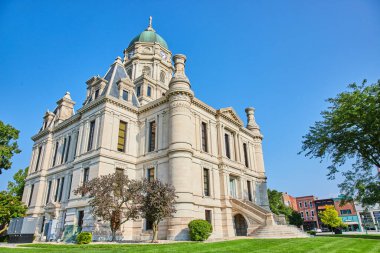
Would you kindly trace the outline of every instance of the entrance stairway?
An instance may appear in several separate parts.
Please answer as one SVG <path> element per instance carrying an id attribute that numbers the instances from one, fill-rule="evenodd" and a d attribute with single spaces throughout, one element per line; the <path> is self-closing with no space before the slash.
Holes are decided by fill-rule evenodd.
<path id="1" fill-rule="evenodd" d="M 294 226 L 286 225 L 278 225 L 275 221 L 273 213 L 261 207 L 254 203 L 247 201 L 231 198 L 230 200 L 232 207 L 235 211 L 240 213 L 246 217 L 249 221 L 247 235 L 256 238 L 305 238 L 310 236 L 301 230 Z"/>

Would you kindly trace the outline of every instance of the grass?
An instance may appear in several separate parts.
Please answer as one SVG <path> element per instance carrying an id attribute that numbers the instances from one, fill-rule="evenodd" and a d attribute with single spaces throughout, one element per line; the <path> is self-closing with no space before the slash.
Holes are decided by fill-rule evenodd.
<path id="1" fill-rule="evenodd" d="M 300 252 L 315 253 L 321 252 L 326 253 L 346 253 L 357 252 L 376 253 L 380 252 L 380 240 L 357 238 L 333 237 L 326 237 L 322 237 L 291 239 L 246 239 L 220 242 L 210 243 L 200 243 L 190 242 L 166 244 L 139 245 L 133 244 L 100 244 L 78 245 L 32 244 L 25 244 L 17 248 L 0 248 L 0 252 L 34 252 L 38 253 L 49 252 L 97 253 L 102 252 L 142 252 L 147 253 L 170 252 L 189 252 L 193 253 L 218 252 L 226 253 L 241 252 L 251 252 L 270 253 L 285 252 L 298 253 Z"/>

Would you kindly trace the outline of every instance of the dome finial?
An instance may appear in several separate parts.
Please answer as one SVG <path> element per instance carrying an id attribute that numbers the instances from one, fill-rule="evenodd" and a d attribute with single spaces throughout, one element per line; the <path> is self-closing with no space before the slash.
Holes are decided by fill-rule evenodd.
<path id="1" fill-rule="evenodd" d="M 146 30 L 149 31 L 155 31 L 152 26 L 152 16 L 150 16 L 149 19 L 149 24 Z"/>

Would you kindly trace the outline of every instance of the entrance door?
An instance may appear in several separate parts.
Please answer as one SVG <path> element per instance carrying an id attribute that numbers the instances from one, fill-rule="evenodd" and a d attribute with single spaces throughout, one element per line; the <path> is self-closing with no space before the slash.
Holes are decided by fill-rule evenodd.
<path id="1" fill-rule="evenodd" d="M 248 228 L 245 218 L 240 214 L 238 214 L 234 216 L 234 218 L 235 232 L 236 236 L 247 236 L 247 226 Z"/>

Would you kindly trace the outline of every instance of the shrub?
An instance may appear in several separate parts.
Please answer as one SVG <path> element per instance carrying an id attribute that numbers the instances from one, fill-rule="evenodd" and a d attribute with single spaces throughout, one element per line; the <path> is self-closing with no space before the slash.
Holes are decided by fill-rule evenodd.
<path id="1" fill-rule="evenodd" d="M 80 232 L 76 238 L 76 242 L 79 244 L 89 244 L 92 240 L 92 234 L 89 232 L 81 232 L 81 234 Z"/>
<path id="2" fill-rule="evenodd" d="M 308 234 L 315 236 L 316 235 L 316 231 L 312 231 L 314 230 L 310 231 L 307 231 Z"/>
<path id="3" fill-rule="evenodd" d="M 8 242 L 9 238 L 9 235 L 2 235 L 4 236 L 0 236 L 0 242 Z"/>
<path id="4" fill-rule="evenodd" d="M 208 221 L 198 219 L 200 220 L 195 220 L 191 221 L 188 225 L 190 238 L 194 241 L 203 241 L 208 239 L 211 234 L 213 230 L 212 226 Z"/>

